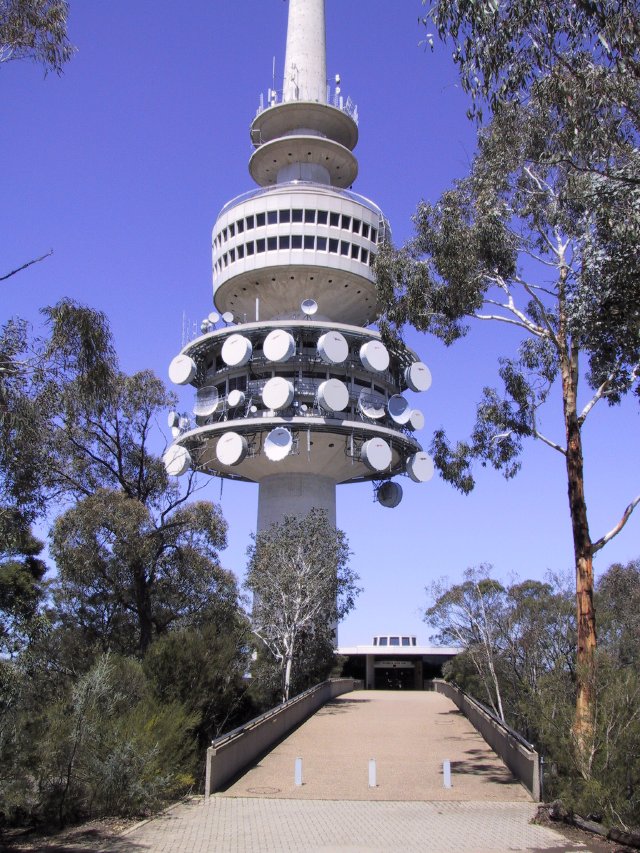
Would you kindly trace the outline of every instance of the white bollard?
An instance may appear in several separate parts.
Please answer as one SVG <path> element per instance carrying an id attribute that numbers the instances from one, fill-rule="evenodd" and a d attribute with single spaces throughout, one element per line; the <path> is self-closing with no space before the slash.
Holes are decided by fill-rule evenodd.
<path id="1" fill-rule="evenodd" d="M 450 760 L 443 760 L 443 786 L 446 788 L 452 788 L 451 775 L 451 765 Z"/>
<path id="2" fill-rule="evenodd" d="M 369 778 L 368 785 L 370 788 L 374 788 L 377 786 L 376 777 L 376 759 L 370 759 L 368 766 L 368 774 Z"/>
<path id="3" fill-rule="evenodd" d="M 302 786 L 303 782 L 302 773 L 302 758 L 298 756 L 295 760 L 294 779 L 296 786 Z"/>

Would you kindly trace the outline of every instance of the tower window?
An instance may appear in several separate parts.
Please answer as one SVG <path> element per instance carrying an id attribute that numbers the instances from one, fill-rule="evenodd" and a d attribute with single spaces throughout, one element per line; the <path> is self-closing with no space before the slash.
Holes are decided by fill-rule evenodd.
<path id="1" fill-rule="evenodd" d="M 267 223 L 270 224 L 277 224 L 278 220 L 278 212 L 276 211 L 268 211 L 267 216 Z"/>
<path id="2" fill-rule="evenodd" d="M 238 259 L 240 259 L 244 258 L 244 252 L 245 250 L 243 245 L 238 245 L 237 250 L 237 255 Z"/>
<path id="3" fill-rule="evenodd" d="M 269 237 L 267 240 L 267 248 L 270 252 L 277 249 L 277 237 Z"/>
<path id="4" fill-rule="evenodd" d="M 229 256 L 230 262 L 234 262 L 235 260 L 235 249 L 231 248 L 229 252 Z"/>
<path id="5" fill-rule="evenodd" d="M 237 223 L 237 229 L 238 233 L 243 233 L 244 231 L 244 220 L 240 219 Z"/>
<path id="6" fill-rule="evenodd" d="M 289 249 L 290 247 L 290 238 L 288 235 L 284 235 L 279 237 L 279 248 L 282 249 Z"/>
<path id="7" fill-rule="evenodd" d="M 256 227 L 260 227 L 265 225 L 266 217 L 265 213 L 259 213 L 257 214 L 256 215 Z"/>
<path id="8" fill-rule="evenodd" d="M 302 249 L 302 235 L 292 235 L 291 239 L 291 243 L 292 249 Z"/>
<path id="9" fill-rule="evenodd" d="M 330 212 L 330 226 L 335 227 L 339 227 L 340 221 L 340 215 L 337 213 L 332 212 L 331 214 Z"/>
<path id="10" fill-rule="evenodd" d="M 305 235 L 304 238 L 304 249 L 308 249 L 313 250 L 314 248 L 314 236 L 312 235 Z"/>
<path id="11" fill-rule="evenodd" d="M 349 243 L 345 241 L 341 241 L 340 254 L 346 257 L 349 253 Z"/>
<path id="12" fill-rule="evenodd" d="M 227 240 L 227 230 L 228 229 L 224 228 L 222 234 L 222 240 L 225 241 Z"/>
<path id="13" fill-rule="evenodd" d="M 371 241 L 374 243 L 378 242 L 377 241 L 377 231 L 375 228 L 371 228 Z"/>
<path id="14" fill-rule="evenodd" d="M 352 231 L 357 234 L 359 234 L 360 233 L 361 221 L 355 218 L 354 218 L 352 222 Z"/>
<path id="15" fill-rule="evenodd" d="M 292 222 L 296 223 L 297 222 L 301 223 L 303 220 L 303 210 L 301 209 L 293 209 L 292 212 Z"/>
<path id="16" fill-rule="evenodd" d="M 223 261 L 225 268 L 228 264 L 228 257 L 226 253 L 223 256 Z"/>
<path id="17" fill-rule="evenodd" d="M 336 253 L 337 255 L 338 251 L 339 241 L 336 239 L 331 238 L 333 239 L 329 239 L 329 252 L 332 253 Z"/>
<path id="18" fill-rule="evenodd" d="M 326 211 L 318 211 L 317 214 L 317 223 L 322 225 L 326 225 L 328 221 L 328 212 Z"/>
<path id="19" fill-rule="evenodd" d="M 369 254 L 368 250 L 367 250 L 363 248 L 361 251 L 361 262 L 366 264 L 367 263 L 368 263 Z"/>
<path id="20" fill-rule="evenodd" d="M 359 246 L 355 244 L 352 244 L 351 249 L 351 257 L 357 260 L 359 255 Z"/>
<path id="21" fill-rule="evenodd" d="M 316 218 L 316 213 L 315 209 L 305 209 L 304 215 L 304 219 L 305 223 L 314 223 Z"/>
<path id="22" fill-rule="evenodd" d="M 231 237 L 235 236 L 235 223 L 234 225 L 233 223 L 229 225 L 229 236 Z"/>
<path id="23" fill-rule="evenodd" d="M 256 242 L 256 251 L 257 253 L 261 253 L 265 251 L 265 240 L 263 239 L 258 239 Z"/>
<path id="24" fill-rule="evenodd" d="M 391 638 L 390 636 L 390 645 L 393 646 L 399 646 L 400 644 L 400 639 L 401 638 L 392 636 Z"/>
<path id="25" fill-rule="evenodd" d="M 254 254 L 254 243 L 255 242 L 251 241 L 246 244 L 246 247 L 247 255 L 250 256 Z"/>
<path id="26" fill-rule="evenodd" d="M 246 217 L 246 224 L 247 230 L 253 229 L 255 227 L 255 223 L 254 216 L 252 215 Z"/>
<path id="27" fill-rule="evenodd" d="M 342 228 L 345 229 L 349 229 L 351 226 L 351 217 L 349 216 L 343 215 L 342 218 Z"/>
<path id="28" fill-rule="evenodd" d="M 402 646 L 410 646 L 410 638 L 408 637 L 402 637 Z"/>
<path id="29" fill-rule="evenodd" d="M 382 646 L 387 646 L 387 641 L 388 639 L 385 635 L 384 637 L 380 637 L 379 641 L 379 645 Z"/>
<path id="30" fill-rule="evenodd" d="M 320 251 L 326 251 L 327 245 L 327 238 L 323 237 L 317 237 L 317 250 Z"/>
<path id="31" fill-rule="evenodd" d="M 279 219 L 280 223 L 289 223 L 291 219 L 291 211 L 287 209 L 283 209 L 279 211 Z"/>
<path id="32" fill-rule="evenodd" d="M 362 223 L 362 235 L 365 239 L 369 237 L 369 230 L 370 226 L 366 223 Z"/>

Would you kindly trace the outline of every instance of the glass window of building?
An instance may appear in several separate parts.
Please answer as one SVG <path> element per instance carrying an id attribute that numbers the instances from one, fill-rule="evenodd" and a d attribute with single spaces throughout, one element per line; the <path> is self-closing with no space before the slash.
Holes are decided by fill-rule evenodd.
<path id="1" fill-rule="evenodd" d="M 393 646 L 399 646 L 400 644 L 400 638 L 396 636 L 392 636 L 391 638 L 390 636 L 390 645 Z"/>
<path id="2" fill-rule="evenodd" d="M 303 209 L 292 209 L 292 222 L 297 223 L 301 223 L 303 220 Z"/>
<path id="3" fill-rule="evenodd" d="M 321 225 L 326 225 L 328 221 L 328 211 L 317 211 L 317 223 Z"/>

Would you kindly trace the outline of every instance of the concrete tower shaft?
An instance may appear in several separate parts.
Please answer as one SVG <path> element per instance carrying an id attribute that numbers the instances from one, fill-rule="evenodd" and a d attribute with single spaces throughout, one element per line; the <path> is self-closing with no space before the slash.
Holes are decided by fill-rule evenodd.
<path id="1" fill-rule="evenodd" d="M 326 103 L 326 76 L 325 17 L 324 0 L 289 0 L 289 9 L 283 85 L 283 101 L 311 101 Z"/>

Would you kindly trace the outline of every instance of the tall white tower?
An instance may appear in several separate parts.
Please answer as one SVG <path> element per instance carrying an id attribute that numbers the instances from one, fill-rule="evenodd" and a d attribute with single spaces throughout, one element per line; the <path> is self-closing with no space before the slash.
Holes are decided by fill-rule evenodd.
<path id="1" fill-rule="evenodd" d="M 177 384 L 191 384 L 196 390 L 194 421 L 170 415 L 175 441 L 164 456 L 168 473 L 179 475 L 191 467 L 218 476 L 259 483 L 258 531 L 288 515 L 304 515 L 314 507 L 324 509 L 335 525 L 336 485 L 371 480 L 381 505 L 397 506 L 403 491 L 393 477 L 406 474 L 417 483 L 431 478 L 434 465 L 413 436 L 425 419 L 402 394 L 403 390 L 426 391 L 431 381 L 429 369 L 403 344 L 388 350 L 372 325 L 378 316 L 373 263 L 386 229 L 385 217 L 375 204 L 350 190 L 359 170 L 353 151 L 358 139 L 357 108 L 326 82 L 324 0 L 290 0 L 283 91 L 269 91 L 249 129 L 254 150 L 248 168 L 258 188 L 233 199 L 221 210 L 213 229 L 213 301 L 225 325 L 220 327 L 216 311 L 202 322 L 202 335 L 187 343 L 171 363 L 168 376 Z"/>

